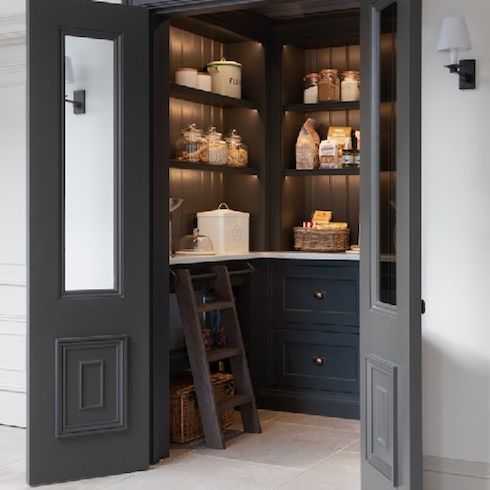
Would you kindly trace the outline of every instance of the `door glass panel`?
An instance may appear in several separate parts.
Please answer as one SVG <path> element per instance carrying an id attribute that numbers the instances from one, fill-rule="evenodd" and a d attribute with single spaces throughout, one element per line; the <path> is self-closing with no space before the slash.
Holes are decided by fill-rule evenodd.
<path id="1" fill-rule="evenodd" d="M 117 108 L 115 102 L 117 98 L 115 40 L 64 35 L 65 54 L 64 86 L 65 90 L 64 117 L 64 291 L 101 290 L 115 290 L 117 281 L 117 185 L 117 135 L 115 129 L 117 125 Z"/>
<path id="2" fill-rule="evenodd" d="M 396 306 L 396 201 L 397 146 L 396 135 L 396 98 L 397 74 L 396 70 L 397 48 L 397 3 L 394 2 L 380 11 L 379 74 L 380 102 L 379 111 L 379 180 L 379 298 L 381 302 Z"/>

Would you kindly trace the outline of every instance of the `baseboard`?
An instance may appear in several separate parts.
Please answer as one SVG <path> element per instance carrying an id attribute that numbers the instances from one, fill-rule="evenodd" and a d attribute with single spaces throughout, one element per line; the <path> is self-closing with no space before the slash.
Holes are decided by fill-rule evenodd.
<path id="1" fill-rule="evenodd" d="M 26 427 L 26 394 L 24 393 L 0 391 L 0 424 L 4 425 L 20 427 Z"/>
<path id="2" fill-rule="evenodd" d="M 477 462 L 447 458 L 426 455 L 424 458 L 424 471 L 472 478 L 485 479 L 490 480 L 490 463 Z"/>
<path id="3" fill-rule="evenodd" d="M 261 388 L 256 388 L 255 391 L 258 407 L 266 409 L 303 413 L 313 415 L 319 415 L 352 419 L 359 419 L 360 415 L 358 395 L 304 390 L 267 389 Z"/>

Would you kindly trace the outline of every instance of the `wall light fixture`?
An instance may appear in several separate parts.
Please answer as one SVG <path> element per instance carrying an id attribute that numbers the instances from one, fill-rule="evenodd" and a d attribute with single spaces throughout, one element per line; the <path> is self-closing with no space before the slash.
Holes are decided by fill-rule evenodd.
<path id="1" fill-rule="evenodd" d="M 464 51 L 468 50 L 472 47 L 465 19 L 461 16 L 449 16 L 443 18 L 439 34 L 437 50 L 442 51 L 450 52 L 450 65 L 444 65 L 448 68 L 450 73 L 455 73 L 459 75 L 459 89 L 475 89 L 476 85 L 476 63 L 475 59 L 458 60 L 459 56 L 459 51 Z"/>
<path id="2" fill-rule="evenodd" d="M 77 115 L 86 113 L 86 90 L 73 90 L 73 99 L 69 99 L 67 95 L 65 95 L 65 102 L 73 105 L 73 113 Z M 75 82 L 74 72 L 71 58 L 69 56 L 65 56 L 65 82 L 70 84 Z"/>

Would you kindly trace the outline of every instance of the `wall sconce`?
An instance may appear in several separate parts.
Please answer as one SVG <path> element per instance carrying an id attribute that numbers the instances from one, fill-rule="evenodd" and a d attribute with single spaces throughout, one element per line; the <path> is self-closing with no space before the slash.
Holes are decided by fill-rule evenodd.
<path id="1" fill-rule="evenodd" d="M 69 99 L 67 95 L 65 95 L 65 102 L 73 105 L 73 113 L 77 115 L 86 113 L 86 90 L 73 90 L 73 99 Z M 65 56 L 65 83 L 74 83 L 75 79 L 74 72 L 71 59 L 69 56 Z"/>
<path id="2" fill-rule="evenodd" d="M 459 89 L 475 89 L 476 85 L 476 63 L 474 59 L 458 61 L 459 50 L 464 51 L 472 48 L 467 27 L 464 18 L 460 16 L 450 16 L 443 19 L 439 35 L 437 51 L 450 51 L 450 65 L 444 65 L 448 68 L 450 73 L 455 73 L 459 75 Z"/>

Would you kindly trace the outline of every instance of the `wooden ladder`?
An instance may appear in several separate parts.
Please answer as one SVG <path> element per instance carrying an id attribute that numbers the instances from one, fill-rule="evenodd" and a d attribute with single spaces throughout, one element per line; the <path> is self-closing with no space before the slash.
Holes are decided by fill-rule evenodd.
<path id="1" fill-rule="evenodd" d="M 196 303 L 196 297 L 191 274 L 188 269 L 177 269 L 176 293 L 197 397 L 207 447 L 218 449 L 225 449 L 224 434 L 219 413 L 229 409 L 239 407 L 245 432 L 260 433 L 261 429 L 237 313 L 229 274 L 226 266 L 216 266 L 211 269 L 215 275 L 214 288 L 217 298 L 217 302 L 200 304 Z M 216 403 L 211 377 L 209 362 L 226 360 L 230 362 L 231 370 L 234 377 L 235 395 L 222 403 Z M 214 348 L 207 351 L 204 344 L 200 316 L 201 312 L 220 311 L 227 344 L 226 347 Z"/>

